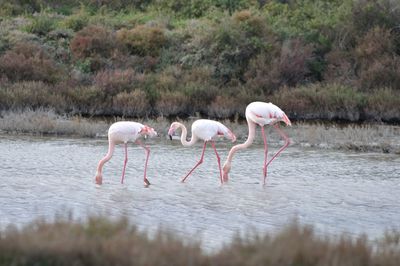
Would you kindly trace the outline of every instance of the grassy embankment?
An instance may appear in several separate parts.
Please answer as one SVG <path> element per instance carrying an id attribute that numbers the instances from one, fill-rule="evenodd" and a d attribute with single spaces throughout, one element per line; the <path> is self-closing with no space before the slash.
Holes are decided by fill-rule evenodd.
<path id="1" fill-rule="evenodd" d="M 271 101 L 280 106 L 292 119 L 399 122 L 400 116 L 400 3 L 391 0 L 301 1 L 254 1 L 234 0 L 230 1 L 170 0 L 117 1 L 65 0 L 57 2 L 45 0 L 20 1 L 2 0 L 0 6 L 0 111 L 16 111 L 26 109 L 50 108 L 60 115 L 147 117 L 190 117 L 197 113 L 204 117 L 223 119 L 243 116 L 245 105 L 254 100 Z"/>
<path id="2" fill-rule="evenodd" d="M 36 221 L 19 229 L 10 227 L 0 232 L 0 265 L 108 265 L 241 265 L 277 265 L 281 266 L 290 265 L 324 265 L 397 266 L 400 259 L 400 233 L 395 231 L 389 232 L 379 239 L 373 241 L 364 236 L 356 238 L 343 235 L 337 237 L 316 235 L 310 226 L 301 226 L 296 223 L 287 226 L 276 234 L 270 234 L 247 237 L 236 237 L 222 248 L 210 254 L 206 254 L 201 248 L 200 242 L 192 239 L 183 239 L 167 231 L 159 231 L 154 237 L 150 237 L 145 233 L 140 231 L 126 219 L 113 221 L 104 217 L 90 217 L 86 222 L 77 222 L 70 219 L 57 219 L 53 222 Z"/>

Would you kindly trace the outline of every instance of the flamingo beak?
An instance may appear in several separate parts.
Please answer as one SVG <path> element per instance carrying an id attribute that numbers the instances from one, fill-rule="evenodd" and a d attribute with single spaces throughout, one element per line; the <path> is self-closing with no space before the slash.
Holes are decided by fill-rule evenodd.
<path id="1" fill-rule="evenodd" d="M 175 130 L 173 130 L 175 129 L 171 127 L 168 132 L 168 137 L 169 135 L 170 140 L 172 140 L 172 136 L 173 136 Z"/>

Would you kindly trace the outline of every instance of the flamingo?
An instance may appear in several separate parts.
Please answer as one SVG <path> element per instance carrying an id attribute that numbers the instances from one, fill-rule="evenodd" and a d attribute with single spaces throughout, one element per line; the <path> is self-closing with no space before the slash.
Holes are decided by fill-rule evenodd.
<path id="1" fill-rule="evenodd" d="M 270 163 L 290 144 L 290 141 L 286 134 L 279 128 L 279 121 L 283 121 L 286 125 L 291 126 L 291 122 L 284 112 L 277 106 L 271 103 L 261 102 L 252 102 L 246 107 L 246 111 L 245 113 L 249 131 L 247 140 L 244 143 L 233 146 L 229 152 L 228 156 L 224 164 L 223 169 L 223 177 L 224 181 L 228 181 L 228 175 L 230 171 L 231 167 L 231 163 L 234 155 L 238 150 L 244 149 L 250 146 L 253 142 L 255 135 L 256 124 L 261 127 L 264 144 L 264 159 L 263 172 L 264 180 L 263 184 L 265 185 L 267 174 L 267 168 Z M 279 134 L 285 141 L 285 143 L 269 161 L 267 161 L 268 146 L 264 128 L 265 125 L 272 125 L 276 129 Z"/>
<path id="2" fill-rule="evenodd" d="M 107 154 L 101 159 L 98 163 L 95 179 L 96 183 L 100 185 L 102 184 L 102 170 L 105 163 L 109 161 L 112 157 L 116 144 L 124 143 L 125 153 L 125 157 L 122 175 L 121 180 L 121 184 L 123 184 L 125 173 L 127 161 L 128 161 L 127 146 L 128 141 L 132 141 L 144 148 L 146 155 L 145 167 L 144 172 L 144 182 L 145 186 L 149 186 L 150 182 L 148 181 L 146 173 L 147 169 L 148 160 L 150 152 L 150 149 L 142 144 L 138 139 L 141 136 L 148 136 L 152 137 L 157 135 L 156 131 L 152 128 L 146 125 L 140 123 L 127 121 L 121 121 L 115 123 L 111 125 L 108 131 L 108 137 L 109 145 Z"/>
<path id="3" fill-rule="evenodd" d="M 210 142 L 214 150 L 216 155 L 219 168 L 221 184 L 223 183 L 220 159 L 215 146 L 214 138 L 218 136 L 224 136 L 234 142 L 236 139 L 235 135 L 233 134 L 231 130 L 221 123 L 213 120 L 204 119 L 200 119 L 193 122 L 191 129 L 192 133 L 191 141 L 186 141 L 187 134 L 187 130 L 185 126 L 181 123 L 177 122 L 172 123 L 169 129 L 168 134 L 172 141 L 172 136 L 177 129 L 181 128 L 182 132 L 181 137 L 181 142 L 183 146 L 191 146 L 196 143 L 200 139 L 204 141 L 203 149 L 200 160 L 195 165 L 181 181 L 181 182 L 185 182 L 186 178 L 203 162 L 204 155 L 207 143 Z"/>

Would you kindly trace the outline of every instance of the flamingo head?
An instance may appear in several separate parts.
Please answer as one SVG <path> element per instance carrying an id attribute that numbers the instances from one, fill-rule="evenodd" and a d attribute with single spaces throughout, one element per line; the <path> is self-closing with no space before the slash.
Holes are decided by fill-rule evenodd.
<path id="1" fill-rule="evenodd" d="M 173 122 L 170 127 L 168 131 L 168 134 L 171 141 L 172 139 L 172 137 L 177 129 L 180 127 L 180 123 L 176 122 Z"/>
<path id="2" fill-rule="evenodd" d="M 157 136 L 157 132 L 153 129 L 155 128 L 150 127 L 146 125 L 145 125 L 140 132 L 140 134 L 151 137 Z"/>
<path id="3" fill-rule="evenodd" d="M 97 174 L 95 177 L 95 180 L 96 184 L 101 185 L 102 183 L 102 175 L 101 174 Z"/>
<path id="4" fill-rule="evenodd" d="M 283 121 L 287 126 L 291 126 L 291 122 L 285 113 L 282 113 L 281 118 L 280 116 L 279 121 Z"/>
<path id="5" fill-rule="evenodd" d="M 227 182 L 229 178 L 228 175 L 230 171 L 231 167 L 231 164 L 228 160 L 223 166 L 223 181 L 226 182 Z"/>

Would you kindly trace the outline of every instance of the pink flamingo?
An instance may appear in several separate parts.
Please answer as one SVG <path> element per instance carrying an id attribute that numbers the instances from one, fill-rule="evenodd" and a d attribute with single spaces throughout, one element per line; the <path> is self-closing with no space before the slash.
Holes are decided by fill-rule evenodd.
<path id="1" fill-rule="evenodd" d="M 249 131 L 247 140 L 244 143 L 236 145 L 232 147 L 229 153 L 226 161 L 223 167 L 223 175 L 224 181 L 228 181 L 228 173 L 230 172 L 232 159 L 236 151 L 249 147 L 253 142 L 255 135 L 256 124 L 260 126 L 262 130 L 262 134 L 264 142 L 264 163 L 263 170 L 264 180 L 263 184 L 265 185 L 266 178 L 267 174 L 267 168 L 270 163 L 290 144 L 290 140 L 286 135 L 279 127 L 279 121 L 283 121 L 287 125 L 291 126 L 291 122 L 284 112 L 277 106 L 271 103 L 259 102 L 251 102 L 247 107 L 245 113 Z M 268 149 L 264 126 L 269 124 L 274 126 L 274 127 L 280 135 L 285 141 L 285 143 L 271 159 L 267 162 L 267 157 Z"/>
<path id="2" fill-rule="evenodd" d="M 111 125 L 108 131 L 108 136 L 109 146 L 107 154 L 100 160 L 98 164 L 97 169 L 95 180 L 97 184 L 102 184 L 102 169 L 105 163 L 109 161 L 113 154 L 116 144 L 124 143 L 125 151 L 125 157 L 122 175 L 121 179 L 121 183 L 123 183 L 125 174 L 126 166 L 128 160 L 127 147 L 127 142 L 132 141 L 144 148 L 146 153 L 146 157 L 144 173 L 144 182 L 146 186 L 151 185 L 146 176 L 148 160 L 150 152 L 150 149 L 142 144 L 138 139 L 138 137 L 143 136 L 156 136 L 157 134 L 155 130 L 148 126 L 136 122 L 122 121 L 121 122 L 117 122 Z"/>
<path id="3" fill-rule="evenodd" d="M 205 119 L 199 119 L 194 122 L 191 127 L 192 135 L 191 139 L 189 142 L 186 140 L 187 134 L 187 130 L 185 126 L 181 123 L 177 122 L 173 122 L 170 127 L 168 134 L 172 141 L 172 136 L 175 131 L 180 127 L 182 131 L 181 137 L 181 141 L 182 145 L 187 146 L 191 146 L 197 142 L 197 140 L 202 139 L 204 142 L 204 144 L 200 160 L 197 163 L 188 173 L 182 180 L 183 183 L 189 175 L 203 162 L 204 155 L 207 142 L 211 142 L 211 144 L 214 150 L 216 155 L 220 173 L 221 184 L 223 183 L 220 159 L 215 146 L 214 138 L 218 136 L 224 136 L 234 142 L 236 139 L 235 135 L 224 125 L 221 123 L 216 121 Z"/>

